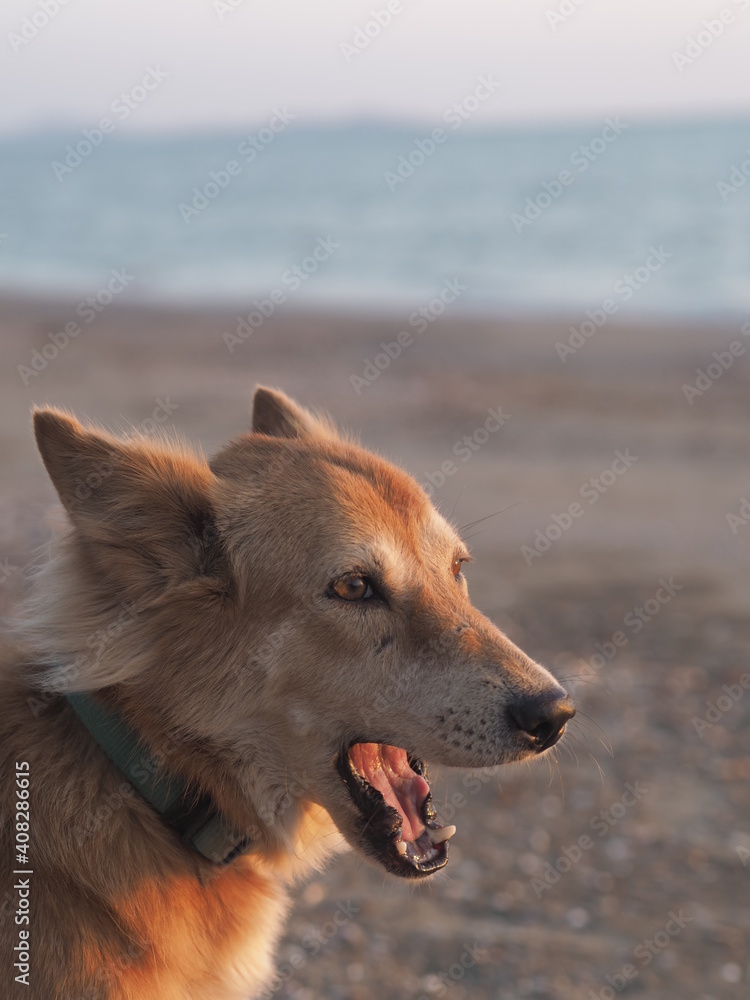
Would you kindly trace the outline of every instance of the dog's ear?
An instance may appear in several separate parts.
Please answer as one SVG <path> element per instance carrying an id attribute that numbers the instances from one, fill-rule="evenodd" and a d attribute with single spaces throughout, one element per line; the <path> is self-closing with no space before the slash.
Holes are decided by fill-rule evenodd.
<path id="1" fill-rule="evenodd" d="M 108 563 L 114 571 L 116 555 L 121 569 L 137 567 L 158 573 L 166 580 L 183 580 L 197 576 L 224 576 L 226 565 L 215 524 L 211 496 L 212 474 L 205 463 L 183 449 L 171 449 L 144 439 L 122 441 L 81 425 L 77 420 L 55 409 L 35 410 L 33 420 L 36 441 L 49 476 L 74 527 L 96 548 L 106 547 Z"/>
<path id="2" fill-rule="evenodd" d="M 316 438 L 336 439 L 338 435 L 335 427 L 326 417 L 315 415 L 302 407 L 279 390 L 274 390 L 264 386 L 258 386 L 255 392 L 253 401 L 252 424 L 252 432 L 274 437 L 297 438 Z"/>

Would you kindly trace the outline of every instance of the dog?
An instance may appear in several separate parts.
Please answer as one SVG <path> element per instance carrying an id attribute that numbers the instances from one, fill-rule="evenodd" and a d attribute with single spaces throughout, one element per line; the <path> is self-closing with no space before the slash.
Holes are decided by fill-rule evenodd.
<path id="1" fill-rule="evenodd" d="M 307 410 L 278 391 L 260 386 L 254 396 L 251 428 L 208 461 L 181 444 L 136 436 L 122 441 L 52 408 L 34 412 L 34 430 L 41 457 L 67 515 L 70 529 L 56 541 L 2 654 L 3 872 L 7 876 L 1 925 L 3 973 L 17 995 L 36 1000 L 233 1000 L 262 995 L 274 978 L 273 954 L 288 910 L 288 886 L 348 847 L 395 877 L 425 880 L 446 865 L 454 826 L 440 826 L 423 760 L 466 769 L 532 759 L 557 743 L 576 709 L 553 675 L 530 659 L 469 603 L 464 567 L 471 559 L 465 544 L 410 475 L 339 434 L 329 419 Z"/>

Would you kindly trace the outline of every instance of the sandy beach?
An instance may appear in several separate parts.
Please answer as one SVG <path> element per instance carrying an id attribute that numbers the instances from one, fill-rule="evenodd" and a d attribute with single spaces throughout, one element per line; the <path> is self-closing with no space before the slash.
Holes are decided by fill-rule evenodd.
<path id="1" fill-rule="evenodd" d="M 248 426 L 251 393 L 256 382 L 278 386 L 307 404 L 329 410 L 337 421 L 428 485 L 440 509 L 466 531 L 475 561 L 468 573 L 474 601 L 532 656 L 550 667 L 574 692 L 581 711 L 553 762 L 474 776 L 432 772 L 437 807 L 459 827 L 447 872 L 421 888 L 397 883 L 350 855 L 297 892 L 297 903 L 278 958 L 282 979 L 275 996 L 300 1000 L 449 997 L 453 1000 L 585 1000 L 631 994 L 654 1000 L 721 1000 L 746 995 L 750 970 L 750 689 L 748 606 L 750 602 L 750 340 L 738 323 L 625 325 L 612 319 L 561 360 L 559 347 L 584 317 L 554 320 L 468 317 L 450 309 L 420 332 L 402 317 L 277 313 L 238 339 L 236 310 L 192 312 L 112 304 L 70 337 L 65 324 L 77 321 L 76 302 L 34 304 L 18 300 L 0 304 L 0 447 L 4 475 L 0 509 L 0 608 L 4 613 L 24 588 L 29 563 L 60 518 L 29 429 L 32 404 L 55 404 L 115 430 L 128 424 L 173 432 L 201 445 L 207 454 Z"/>

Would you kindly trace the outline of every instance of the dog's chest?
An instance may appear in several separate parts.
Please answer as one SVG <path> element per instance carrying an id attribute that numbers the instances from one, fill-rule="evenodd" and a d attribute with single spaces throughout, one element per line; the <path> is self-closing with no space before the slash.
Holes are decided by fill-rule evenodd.
<path id="1" fill-rule="evenodd" d="M 282 930 L 288 904 L 284 888 L 240 865 L 233 865 L 200 887 L 194 879 L 176 878 L 157 886 L 142 886 L 121 911 L 137 921 L 138 937 L 145 945 L 139 959 L 123 969 L 116 1000 L 202 1000 L 247 1000 L 260 994 L 273 977 L 273 952 Z"/>

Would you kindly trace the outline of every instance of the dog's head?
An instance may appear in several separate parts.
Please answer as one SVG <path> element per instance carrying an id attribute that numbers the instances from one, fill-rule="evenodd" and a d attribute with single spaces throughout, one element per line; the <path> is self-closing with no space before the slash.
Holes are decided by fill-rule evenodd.
<path id="1" fill-rule="evenodd" d="M 119 633 L 74 680 L 74 687 L 114 691 L 123 710 L 157 749 L 168 733 L 174 749 L 173 764 L 210 792 L 228 817 L 270 843 L 289 837 L 310 803 L 323 808 L 349 843 L 396 875 L 419 878 L 444 866 L 453 827 L 440 827 L 432 807 L 423 760 L 470 769 L 529 759 L 555 745 L 575 710 L 564 689 L 471 605 L 463 568 L 470 559 L 466 546 L 411 476 L 338 435 L 334 428 L 277 392 L 261 388 L 255 395 L 252 431 L 230 443 L 210 463 L 150 442 L 117 442 L 53 411 L 38 411 L 35 423 L 41 455 L 72 521 L 70 602 L 87 590 L 101 610 L 129 601 L 135 609 Z"/>

